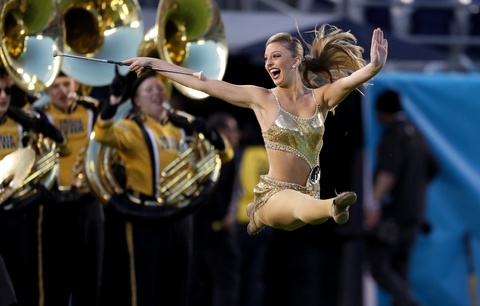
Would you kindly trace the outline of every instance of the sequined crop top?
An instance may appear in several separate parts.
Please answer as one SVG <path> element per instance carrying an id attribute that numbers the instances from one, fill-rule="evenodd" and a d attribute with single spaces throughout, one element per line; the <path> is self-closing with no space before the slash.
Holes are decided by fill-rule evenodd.
<path id="1" fill-rule="evenodd" d="M 277 102 L 279 109 L 275 120 L 268 130 L 261 132 L 265 143 L 265 147 L 269 149 L 278 150 L 294 154 L 307 162 L 311 168 L 319 164 L 319 155 L 323 144 L 324 126 L 324 119 L 319 105 L 317 104 L 314 115 L 309 118 L 301 118 L 286 111 L 281 105 L 278 98 L 273 90 L 271 90 Z M 312 97 L 316 100 L 312 89 Z"/>

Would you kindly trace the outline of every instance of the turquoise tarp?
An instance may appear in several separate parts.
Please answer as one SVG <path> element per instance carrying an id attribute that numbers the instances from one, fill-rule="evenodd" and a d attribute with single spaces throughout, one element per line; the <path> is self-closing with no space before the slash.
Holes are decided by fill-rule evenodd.
<path id="1" fill-rule="evenodd" d="M 375 85 L 366 88 L 363 106 L 364 118 L 364 126 L 368 166 L 371 170 L 375 162 L 375 148 L 381 128 L 375 118 L 374 103 L 379 93 L 385 89 L 393 89 L 401 93 L 404 107 L 408 115 L 424 133 L 442 167 L 440 174 L 431 185 L 428 192 L 427 218 L 433 229 L 429 234 L 421 234 L 418 238 L 412 259 L 410 276 L 413 293 L 424 306 L 461 306 L 478 305 L 479 280 L 474 287 L 472 280 L 479 275 L 480 265 L 480 74 L 466 73 L 438 73 L 434 74 L 416 73 L 394 73 L 382 72 L 371 82 Z M 380 305 L 387 305 L 385 295 L 380 292 Z M 467 252 L 466 241 L 470 243 L 471 253 Z M 472 294 L 476 294 L 476 303 L 471 302 Z M 469 264 L 469 259 L 473 259 L 473 264 Z"/>

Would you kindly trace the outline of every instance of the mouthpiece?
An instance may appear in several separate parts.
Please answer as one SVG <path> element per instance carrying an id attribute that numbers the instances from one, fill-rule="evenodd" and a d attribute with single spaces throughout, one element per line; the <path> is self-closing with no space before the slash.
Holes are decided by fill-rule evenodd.
<path id="1" fill-rule="evenodd" d="M 171 110 L 171 105 L 167 102 L 163 102 L 162 105 L 166 110 Z"/>

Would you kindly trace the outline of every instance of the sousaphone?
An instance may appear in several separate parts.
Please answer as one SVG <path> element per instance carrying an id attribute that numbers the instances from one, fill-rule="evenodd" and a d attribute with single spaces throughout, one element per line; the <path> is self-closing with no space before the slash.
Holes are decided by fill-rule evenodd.
<path id="1" fill-rule="evenodd" d="M 215 1 L 196 0 L 162 1 L 158 3 L 157 22 L 145 35 L 143 40 L 138 46 L 138 56 L 157 57 L 184 67 L 204 72 L 208 77 L 221 79 L 225 71 L 228 52 L 222 21 Z M 137 203 L 135 198 L 131 197 L 132 206 L 124 208 L 132 215 L 161 218 L 181 214 L 202 203 L 209 195 L 218 181 L 221 165 L 217 151 L 202 133 L 196 133 L 185 138 L 185 145 L 176 160 L 162 168 L 155 194 L 155 200 L 147 203 Z M 103 203 L 108 204 L 114 195 L 125 194 L 125 190 L 114 170 L 122 163 L 116 150 L 90 140 L 86 163 L 86 175 L 92 189 Z M 175 83 L 173 85 L 183 94 L 194 99 L 204 99 L 207 95 Z M 131 101 L 126 101 L 119 109 L 115 119 L 118 123 L 131 108 Z M 189 120 L 194 120 L 193 116 L 170 108 L 170 111 Z M 170 92 L 170 82 L 164 80 Z"/>
<path id="2" fill-rule="evenodd" d="M 228 46 L 219 8 L 214 0 L 161 0 L 158 6 L 155 26 L 147 34 L 143 44 L 147 46 L 145 40 L 150 40 L 155 45 L 161 59 L 174 64 L 197 71 L 203 71 L 208 78 L 222 79 L 226 69 L 228 54 Z M 205 93 L 174 83 L 173 85 L 185 96 L 195 99 L 202 99 L 209 96 Z"/>
<path id="3" fill-rule="evenodd" d="M 60 71 L 62 58 L 51 58 L 52 50 L 63 51 L 64 35 L 63 18 L 56 0 L 0 0 L 0 31 L 2 39 L 0 50 L 1 64 L 18 87 L 27 92 L 37 94 L 52 84 Z M 2 194 L 0 198 L 0 205 L 2 209 L 7 210 L 16 209 L 28 205 L 35 197 L 40 195 L 39 190 L 41 186 L 48 189 L 53 185 L 58 169 L 58 151 L 55 143 L 42 135 L 27 131 L 23 134 L 19 149 L 2 162 Z M 26 115 L 35 117 L 39 115 L 32 111 L 21 111 Z"/>
<path id="4" fill-rule="evenodd" d="M 60 8 L 65 26 L 65 35 L 64 54 L 89 58 L 97 57 L 120 61 L 137 55 L 137 46 L 141 42 L 144 30 L 142 13 L 138 0 L 60 0 Z M 72 98 L 80 100 L 98 102 L 88 96 L 92 87 L 102 87 L 110 84 L 115 76 L 115 70 L 113 66 L 105 66 L 93 61 L 79 60 L 67 57 L 60 57 L 64 58 L 61 69 L 62 72 L 76 80 L 80 85 L 77 95 L 72 94 Z M 100 145 L 91 138 L 87 146 L 78 152 L 77 159 L 72 170 L 72 185 L 85 192 L 90 188 L 87 175 L 88 167 L 86 163 L 88 155 L 93 154 Z M 126 73 L 129 67 L 118 67 L 121 72 Z M 49 100 L 47 96 L 42 103 L 48 103 Z"/>
<path id="5" fill-rule="evenodd" d="M 0 162 L 0 207 L 4 210 L 16 210 L 25 207 L 34 201 L 40 194 L 39 190 L 40 186 L 48 190 L 53 186 L 58 169 L 58 150 L 55 142 L 43 137 L 42 135 L 30 132 L 24 132 L 22 142 L 26 144 L 5 157 Z"/>
<path id="6" fill-rule="evenodd" d="M 51 58 L 52 50 L 63 51 L 64 37 L 63 18 L 56 0 L 0 0 L 0 32 L 2 39 L 0 54 L 2 62 L 9 74 L 20 88 L 31 93 L 39 93 L 52 84 L 59 72 L 62 64 L 62 58 Z"/>
<path id="7" fill-rule="evenodd" d="M 35 160 L 35 152 L 29 148 L 22 148 L 11 153 L 4 157 L 0 162 L 0 205 L 6 201 L 22 186 L 23 182 L 30 172 Z"/>
<path id="8" fill-rule="evenodd" d="M 126 0 L 122 1 L 114 0 L 60 0 L 60 8 L 65 22 L 65 49 L 64 53 L 88 57 L 94 57 L 121 61 L 136 56 L 137 48 L 142 39 L 144 31 L 142 12 L 138 0 Z M 115 75 L 113 67 L 106 67 L 94 62 L 77 60 L 65 57 L 61 69 L 62 71 L 82 84 L 89 86 L 105 86 L 111 83 Z M 121 67 L 121 73 L 128 72 L 128 67 Z M 52 57 L 52 49 L 49 56 Z"/>

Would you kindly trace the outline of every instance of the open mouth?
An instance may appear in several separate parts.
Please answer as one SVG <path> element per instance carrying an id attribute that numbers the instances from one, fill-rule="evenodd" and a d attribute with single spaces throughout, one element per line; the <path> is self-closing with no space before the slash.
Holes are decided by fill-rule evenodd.
<path id="1" fill-rule="evenodd" d="M 278 78 L 280 74 L 280 70 L 277 68 L 273 68 L 269 70 L 270 74 L 273 79 L 277 79 Z"/>
<path id="2" fill-rule="evenodd" d="M 159 98 L 155 97 L 156 98 L 152 98 L 150 101 L 151 104 L 157 106 L 163 107 L 163 100 Z"/>

